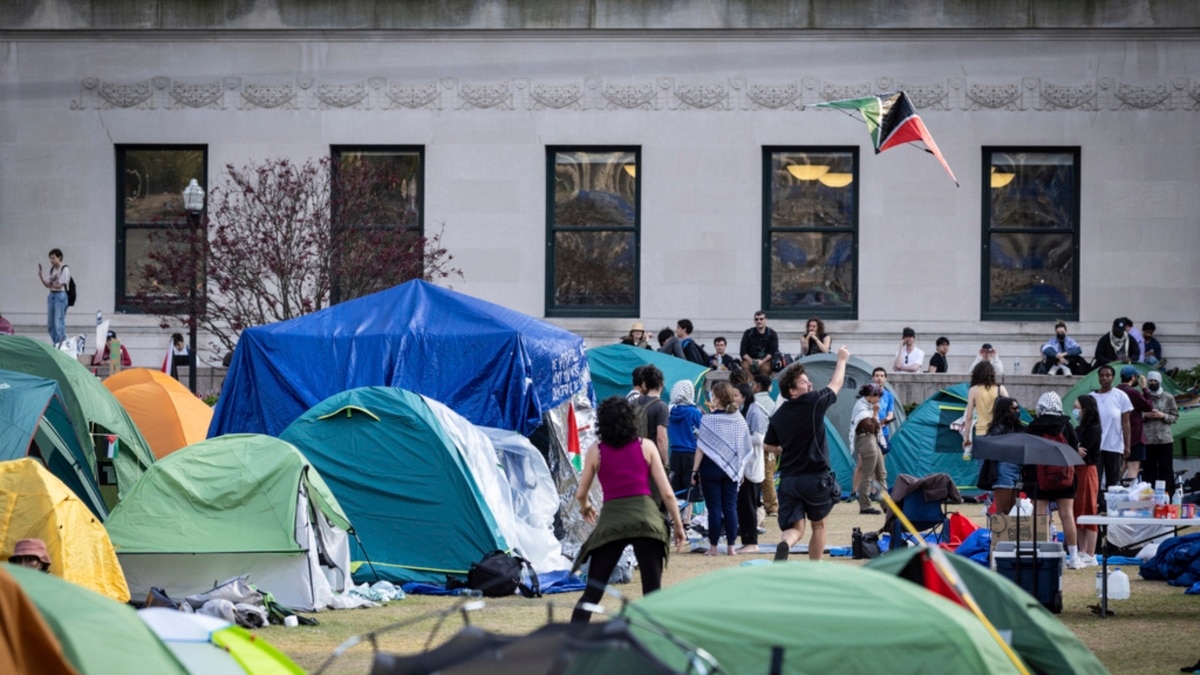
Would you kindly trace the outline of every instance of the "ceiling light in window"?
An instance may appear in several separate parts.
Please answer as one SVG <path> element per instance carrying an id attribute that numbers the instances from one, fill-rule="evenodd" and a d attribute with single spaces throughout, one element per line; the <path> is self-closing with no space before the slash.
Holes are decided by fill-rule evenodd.
<path id="1" fill-rule="evenodd" d="M 1015 178 L 1015 173 L 998 172 L 995 167 L 991 168 L 990 184 L 993 189 L 997 189 L 1005 187 Z"/>
<path id="2" fill-rule="evenodd" d="M 637 169 L 635 164 L 626 164 L 622 166 L 624 170 L 630 177 L 636 178 Z"/>
<path id="3" fill-rule="evenodd" d="M 830 167 L 825 165 L 797 165 L 793 164 L 786 167 L 789 173 L 794 177 L 800 180 L 807 181 L 811 181 L 816 180 L 829 172 Z"/>
<path id="4" fill-rule="evenodd" d="M 836 188 L 842 188 L 847 186 L 853 182 L 853 173 L 829 172 L 818 177 L 819 182 L 827 187 Z"/>

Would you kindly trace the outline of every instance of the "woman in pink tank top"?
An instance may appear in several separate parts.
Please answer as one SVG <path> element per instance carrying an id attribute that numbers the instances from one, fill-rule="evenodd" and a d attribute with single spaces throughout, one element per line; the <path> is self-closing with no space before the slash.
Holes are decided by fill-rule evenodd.
<path id="1" fill-rule="evenodd" d="M 651 481 L 662 499 L 665 511 L 671 518 L 673 529 L 672 537 L 679 551 L 686 541 L 678 507 L 656 446 L 638 436 L 633 408 L 623 397 L 613 396 L 602 402 L 597 411 L 597 428 L 600 441 L 588 448 L 576 495 L 582 516 L 596 527 L 580 549 L 573 571 L 588 561 L 588 585 L 581 597 L 572 616 L 572 622 L 587 623 L 592 615 L 585 605 L 598 603 L 610 577 L 627 545 L 632 545 L 639 565 L 644 595 L 659 589 L 668 550 L 669 535 L 662 514 L 652 496 Z M 588 497 L 592 483 L 597 477 L 605 501 L 599 515 Z"/>

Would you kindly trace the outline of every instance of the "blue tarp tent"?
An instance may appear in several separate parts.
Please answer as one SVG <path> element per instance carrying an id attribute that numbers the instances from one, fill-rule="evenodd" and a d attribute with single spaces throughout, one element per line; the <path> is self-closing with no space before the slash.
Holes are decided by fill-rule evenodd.
<path id="1" fill-rule="evenodd" d="M 476 424 L 530 433 L 541 423 L 542 415 L 584 388 L 591 392 L 583 339 L 567 331 L 510 309 L 417 280 L 372 295 L 352 300 L 292 320 L 245 330 L 240 337 L 209 431 L 210 437 L 230 433 L 263 433 L 276 436 L 308 409 L 332 395 L 360 386 L 398 386 L 440 401 Z"/>
<path id="2" fill-rule="evenodd" d="M 697 393 L 702 392 L 704 375 L 709 369 L 695 363 L 667 354 L 623 344 L 613 344 L 587 350 L 588 362 L 597 402 L 614 395 L 624 396 L 632 389 L 632 371 L 640 365 L 653 364 L 664 373 L 664 389 L 662 398 L 669 401 L 671 389 L 676 382 L 683 380 L 691 381 Z M 701 397 L 697 396 L 698 404 Z"/>

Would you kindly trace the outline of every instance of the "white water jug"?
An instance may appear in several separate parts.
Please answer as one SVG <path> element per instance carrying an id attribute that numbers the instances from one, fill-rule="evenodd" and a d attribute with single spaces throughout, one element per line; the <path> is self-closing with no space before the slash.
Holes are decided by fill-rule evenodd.
<path id="1" fill-rule="evenodd" d="M 1129 598 L 1131 593 L 1129 577 L 1118 567 L 1114 567 L 1109 573 L 1108 578 L 1108 600 L 1125 600 Z M 1097 570 L 1096 579 L 1096 587 L 1097 597 L 1101 597 L 1103 578 L 1101 573 Z"/>

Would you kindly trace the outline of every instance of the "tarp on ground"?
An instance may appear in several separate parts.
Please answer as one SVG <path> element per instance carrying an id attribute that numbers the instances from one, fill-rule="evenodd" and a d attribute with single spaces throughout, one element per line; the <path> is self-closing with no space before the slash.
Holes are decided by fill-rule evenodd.
<path id="1" fill-rule="evenodd" d="M 114 464 L 119 496 L 123 496 L 155 459 L 140 431 L 121 405 L 90 371 L 76 360 L 47 344 L 22 336 L 0 336 L 0 368 L 35 375 L 56 381 L 75 429 L 80 445 L 88 459 L 88 467 L 95 473 L 97 448 L 106 449 L 105 437 L 110 434 L 117 436 L 117 454 Z"/>
<path id="2" fill-rule="evenodd" d="M 313 407 L 286 429 L 280 437 L 296 445 L 320 471 L 354 523 L 365 552 L 354 541 L 351 554 L 356 561 L 370 560 L 371 565 L 356 565 L 355 580 L 373 582 L 375 575 L 393 582 L 444 583 L 447 574 L 464 576 L 474 562 L 493 550 L 516 549 L 542 570 L 547 564 L 537 556 L 552 556 L 551 568 L 564 569 L 570 565 L 561 558 L 551 529 L 535 532 L 519 523 L 513 505 L 511 488 L 498 464 L 495 450 L 483 433 L 438 402 L 398 388 L 366 387 L 340 393 Z M 542 490 L 553 490 L 553 485 L 541 485 Z"/>
<path id="3" fill-rule="evenodd" d="M 1106 675 L 1108 670 L 1077 636 L 1035 598 L 1010 580 L 963 556 L 948 553 L 944 556 L 959 575 L 984 615 L 1001 634 L 1007 637 L 1011 646 L 1036 673 L 1073 673 L 1081 675 Z M 867 563 L 866 568 L 894 575 L 912 582 L 924 589 L 924 569 L 919 556 L 922 549 L 914 546 L 889 552 Z"/>
<path id="4" fill-rule="evenodd" d="M 210 591 L 214 581 L 249 574 L 249 582 L 273 594 L 281 604 L 308 612 L 329 605 L 334 593 L 343 590 L 349 577 L 350 559 L 347 541 L 350 522 L 320 474 L 294 446 L 280 439 L 258 434 L 232 434 L 204 441 L 172 453 L 155 464 L 112 512 L 107 525 L 132 592 L 142 598 L 152 585 L 164 589 L 173 598 Z"/>
<path id="5" fill-rule="evenodd" d="M 91 511 L 102 520 L 107 517 L 108 512 L 86 455 L 81 446 L 56 382 L 48 379 L 7 370 L 0 370 L 0 461 L 14 460 L 29 456 L 39 460 L 86 504 Z"/>
<path id="6" fill-rule="evenodd" d="M 696 392 L 702 392 L 704 376 L 709 369 L 695 363 L 667 354 L 623 344 L 613 344 L 587 349 L 588 364 L 597 402 L 614 395 L 625 396 L 632 388 L 632 373 L 635 368 L 647 364 L 656 366 L 664 373 L 663 399 L 669 400 L 671 389 L 676 382 L 683 380 L 691 382 Z"/>
<path id="7" fill-rule="evenodd" d="M 50 574 L 126 603 L 131 596 L 107 531 L 96 515 L 68 488 L 34 458 L 0 462 L 0 560 L 7 560 L 14 550 L 16 542 L 28 538 L 38 538 L 44 541 L 51 561 Z"/>
<path id="8" fill-rule="evenodd" d="M 9 565 L 8 572 L 36 607 L 57 638 L 68 661 L 82 675 L 127 675 L 131 673 L 143 673 L 159 675 L 187 675 L 188 670 L 139 618 L 133 608 L 82 587 L 31 569 Z"/>
<path id="9" fill-rule="evenodd" d="M 645 616 L 674 635 L 712 654 L 729 672 L 798 674 L 817 673 L 1015 673 L 1019 672 L 975 616 L 957 604 L 889 574 L 844 564 L 796 562 L 721 569 L 668 587 L 637 600 L 624 611 L 632 618 Z M 663 638 L 635 629 L 635 633 L 670 664 L 678 663 L 678 649 L 664 643 Z"/>
<path id="10" fill-rule="evenodd" d="M 307 410 L 334 394 L 358 387 L 383 386 L 399 387 L 439 400 L 475 424 L 515 430 L 528 435 L 542 423 L 542 415 L 583 389 L 590 390 L 583 339 L 568 331 L 510 309 L 416 279 L 393 288 L 280 323 L 246 329 L 239 338 L 208 435 L 249 432 L 276 435 Z"/>
<path id="11" fill-rule="evenodd" d="M 1099 368 L 1096 368 L 1078 380 L 1067 393 L 1062 396 L 1064 410 L 1069 414 L 1076 399 L 1079 395 L 1099 390 Z M 1140 362 L 1129 364 L 1115 363 L 1109 364 L 1115 369 L 1113 386 L 1120 384 L 1120 373 L 1125 365 L 1131 365 L 1143 376 L 1152 371 L 1158 370 L 1159 368 Z M 1162 386 L 1163 390 L 1174 395 L 1178 395 L 1180 390 L 1174 381 L 1165 373 L 1159 371 L 1163 376 Z"/>
<path id="12" fill-rule="evenodd" d="M 173 377 L 158 370 L 143 368 L 130 368 L 109 377 L 102 383 L 114 395 L 137 425 L 156 458 L 160 459 L 174 451 L 205 439 L 213 416 L 213 409 Z"/>

